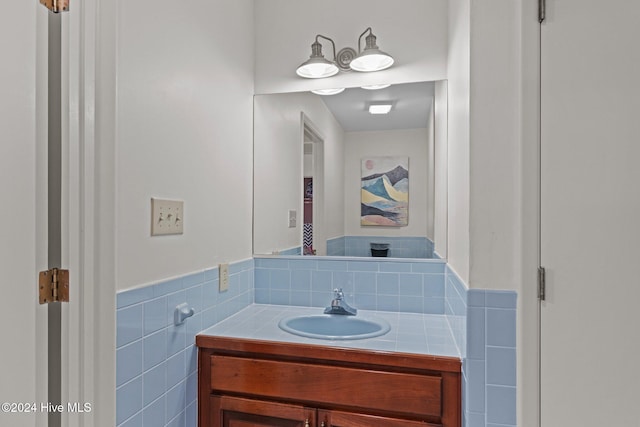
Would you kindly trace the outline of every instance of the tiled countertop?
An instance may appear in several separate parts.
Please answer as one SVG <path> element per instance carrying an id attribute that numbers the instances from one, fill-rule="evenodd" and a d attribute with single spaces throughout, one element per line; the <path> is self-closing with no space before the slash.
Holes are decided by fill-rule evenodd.
<path id="1" fill-rule="evenodd" d="M 279 319 L 290 316 L 323 314 L 321 308 L 275 305 L 253 304 L 199 334 L 203 335 L 242 338 L 337 347 L 367 349 L 372 350 L 434 355 L 438 356 L 461 357 L 455 342 L 446 317 L 442 315 L 386 312 L 380 311 L 358 310 L 358 316 L 383 318 L 392 326 L 390 332 L 379 337 L 357 340 L 327 340 L 302 337 L 281 330 L 278 326 Z"/>

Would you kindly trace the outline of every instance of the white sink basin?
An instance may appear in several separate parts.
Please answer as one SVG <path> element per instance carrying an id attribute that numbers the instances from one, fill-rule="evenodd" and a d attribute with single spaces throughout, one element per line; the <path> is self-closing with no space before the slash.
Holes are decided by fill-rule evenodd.
<path id="1" fill-rule="evenodd" d="M 354 340 L 370 338 L 380 336 L 386 334 L 390 329 L 389 323 L 382 319 L 378 318 L 352 316 L 348 315 L 325 315 L 317 315 L 297 316 L 284 318 L 280 321 L 278 326 L 285 331 L 296 335 L 313 338 L 331 340 Z"/>

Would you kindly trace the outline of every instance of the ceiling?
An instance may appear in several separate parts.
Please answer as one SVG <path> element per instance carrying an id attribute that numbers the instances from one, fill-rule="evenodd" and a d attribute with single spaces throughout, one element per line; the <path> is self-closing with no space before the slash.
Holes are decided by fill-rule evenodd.
<path id="1" fill-rule="evenodd" d="M 419 82 L 393 85 L 387 88 L 378 90 L 368 90 L 360 88 L 350 88 L 339 94 L 327 96 L 319 95 L 346 132 L 390 130 L 422 128 L 427 128 L 427 120 L 431 110 L 434 94 L 434 82 Z M 369 102 L 391 101 L 393 105 L 391 112 L 385 115 L 371 115 L 368 111 Z"/>

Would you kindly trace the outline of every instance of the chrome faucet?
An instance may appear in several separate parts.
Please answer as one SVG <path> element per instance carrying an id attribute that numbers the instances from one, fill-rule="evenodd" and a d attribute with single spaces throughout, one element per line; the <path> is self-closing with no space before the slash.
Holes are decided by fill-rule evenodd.
<path id="1" fill-rule="evenodd" d="M 331 302 L 331 305 L 324 310 L 325 315 L 326 314 L 351 315 L 356 315 L 357 309 L 350 306 L 344 301 L 344 294 L 341 287 L 340 289 L 334 289 L 334 298 Z"/>

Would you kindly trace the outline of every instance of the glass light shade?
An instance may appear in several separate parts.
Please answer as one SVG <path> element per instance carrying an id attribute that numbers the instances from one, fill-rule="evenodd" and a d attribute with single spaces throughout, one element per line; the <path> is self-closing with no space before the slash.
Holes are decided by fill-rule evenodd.
<path id="1" fill-rule="evenodd" d="M 299 66 L 296 71 L 297 75 L 306 78 L 323 78 L 333 76 L 339 72 L 339 68 L 333 63 L 323 58 L 311 58 Z"/>
<path id="2" fill-rule="evenodd" d="M 318 95 L 332 95 L 337 94 L 342 92 L 346 89 L 344 88 L 336 88 L 332 89 L 324 89 L 312 90 L 311 92 Z"/>
<path id="3" fill-rule="evenodd" d="M 386 69 L 392 66 L 395 60 L 389 55 L 377 49 L 367 49 L 351 61 L 350 66 L 354 71 L 367 72 L 378 71 Z"/>
<path id="4" fill-rule="evenodd" d="M 361 86 L 362 89 L 371 90 L 377 90 L 386 88 L 391 86 L 391 84 L 379 84 L 377 85 L 371 85 Z"/>

